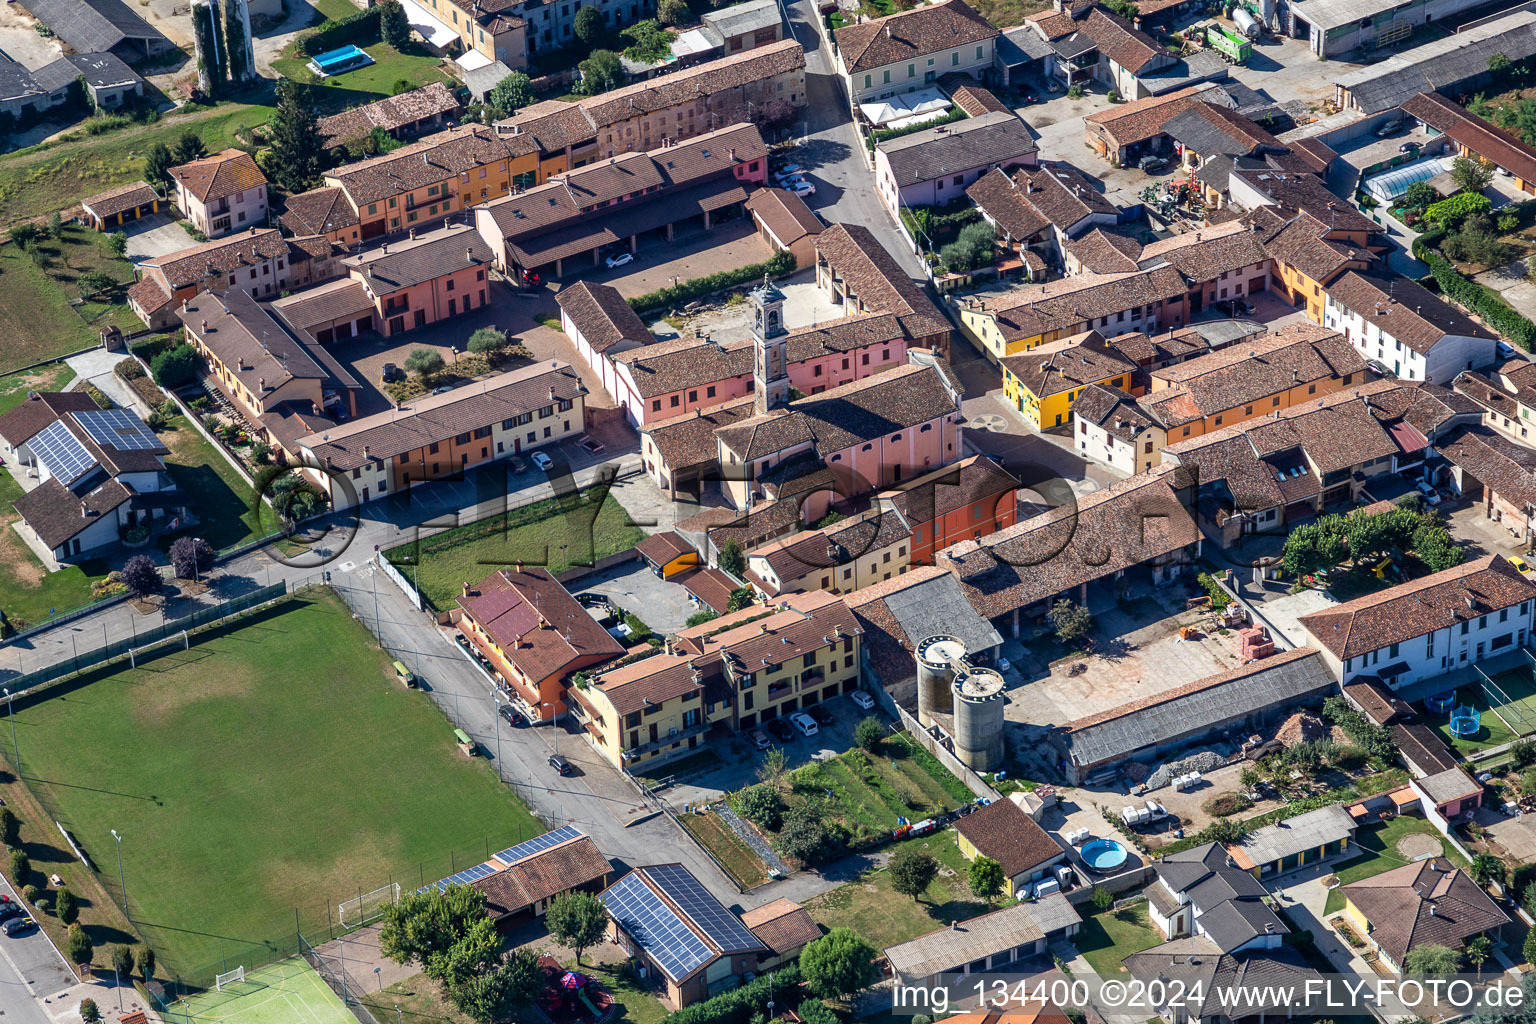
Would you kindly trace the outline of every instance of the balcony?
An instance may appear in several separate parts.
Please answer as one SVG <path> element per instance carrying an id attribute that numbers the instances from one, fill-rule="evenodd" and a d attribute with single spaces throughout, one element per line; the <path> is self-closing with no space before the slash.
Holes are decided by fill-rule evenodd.
<path id="1" fill-rule="evenodd" d="M 679 728 L 659 736 L 656 740 L 643 743 L 638 746 L 623 750 L 622 758 L 627 762 L 655 751 L 669 747 L 675 743 L 686 742 L 691 738 L 702 735 L 708 731 L 710 727 L 705 721 L 694 726 Z"/>

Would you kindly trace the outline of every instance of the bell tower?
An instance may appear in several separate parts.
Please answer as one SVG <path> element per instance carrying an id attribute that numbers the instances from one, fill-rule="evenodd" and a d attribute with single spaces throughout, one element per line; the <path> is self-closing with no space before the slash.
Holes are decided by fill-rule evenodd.
<path id="1" fill-rule="evenodd" d="M 763 284 L 749 295 L 754 309 L 753 335 L 754 351 L 754 380 L 756 413 L 760 415 L 787 404 L 789 396 L 789 380 L 786 361 L 787 335 L 783 322 L 784 295 L 772 285 L 765 272 Z"/>

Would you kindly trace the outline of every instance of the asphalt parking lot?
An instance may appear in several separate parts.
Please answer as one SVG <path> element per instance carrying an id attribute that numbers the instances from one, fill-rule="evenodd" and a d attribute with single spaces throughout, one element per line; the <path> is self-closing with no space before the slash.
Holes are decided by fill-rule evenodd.
<path id="1" fill-rule="evenodd" d="M 689 593 L 682 585 L 658 578 L 642 559 L 573 582 L 570 588 L 578 592 L 601 594 L 624 612 L 635 614 L 657 634 L 673 634 L 684 627 L 687 619 L 701 609 L 691 603 Z"/>
<path id="2" fill-rule="evenodd" d="M 145 260 L 178 251 L 198 244 L 168 211 L 163 210 L 128 223 L 121 228 L 127 239 L 126 257 L 136 265 Z"/>

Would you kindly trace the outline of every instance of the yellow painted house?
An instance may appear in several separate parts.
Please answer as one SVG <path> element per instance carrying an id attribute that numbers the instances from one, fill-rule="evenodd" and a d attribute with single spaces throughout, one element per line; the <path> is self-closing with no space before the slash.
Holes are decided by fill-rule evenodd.
<path id="1" fill-rule="evenodd" d="M 969 861 L 985 856 L 998 862 L 1004 874 L 1003 896 L 1017 897 L 1026 885 L 1049 876 L 1055 867 L 1066 859 L 1066 854 L 1059 844 L 1014 801 L 1002 798 L 957 820 L 954 825 L 960 852 Z"/>
<path id="2" fill-rule="evenodd" d="M 1070 422 L 1073 404 L 1084 388 L 1097 383 L 1129 392 L 1135 364 L 1108 347 L 1097 330 L 1088 332 L 1040 345 L 1022 354 L 1002 358 L 1004 394 L 1036 431 L 1050 429 Z"/>

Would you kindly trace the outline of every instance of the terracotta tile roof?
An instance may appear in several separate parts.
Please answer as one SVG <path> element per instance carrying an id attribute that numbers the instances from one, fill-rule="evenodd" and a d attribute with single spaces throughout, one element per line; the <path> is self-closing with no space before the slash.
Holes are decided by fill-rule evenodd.
<path id="1" fill-rule="evenodd" d="M 468 224 L 450 224 L 346 258 L 342 261 L 376 298 L 398 291 L 440 279 L 471 267 L 489 268 L 494 259 L 494 253 L 475 228 Z"/>
<path id="2" fill-rule="evenodd" d="M 626 366 L 641 398 L 668 394 L 704 383 L 721 381 L 752 373 L 752 356 L 751 342 L 739 342 L 726 347 L 708 339 L 681 337 L 613 354 L 611 358 L 617 363 Z"/>
<path id="3" fill-rule="evenodd" d="M 1167 426 L 1156 416 L 1129 394 L 1115 387 L 1094 383 L 1083 389 L 1074 403 L 1072 409 L 1074 420 L 1095 424 L 1112 436 L 1129 443 L 1135 441 L 1151 425 Z"/>
<path id="4" fill-rule="evenodd" d="M 1093 330 L 1083 334 L 1040 345 L 1022 354 L 1001 358 L 1001 363 L 1027 389 L 1038 398 L 1064 393 L 1123 374 L 1129 374 L 1136 366 L 1104 344 L 1102 336 Z"/>
<path id="5" fill-rule="evenodd" d="M 871 509 L 820 529 L 803 531 L 748 552 L 750 559 L 762 559 L 782 585 L 787 585 L 815 571 L 844 565 L 869 553 L 880 551 L 910 537 L 912 530 L 899 511 L 893 510 Z M 776 596 L 780 589 L 769 582 L 764 589 L 772 596 Z"/>
<path id="6" fill-rule="evenodd" d="M 1204 102 L 1199 96 L 1213 87 L 1203 84 L 1176 91 L 1165 96 L 1150 97 L 1119 105 L 1083 118 L 1084 122 L 1101 129 L 1120 147 L 1126 147 L 1161 134 L 1166 123 L 1195 103 Z"/>
<path id="7" fill-rule="evenodd" d="M 1436 451 L 1472 477 L 1495 495 L 1518 506 L 1536 502 L 1536 451 L 1506 438 L 1487 427 L 1475 426 L 1463 429 L 1436 443 Z"/>
<path id="8" fill-rule="evenodd" d="M 1350 698 L 1361 708 L 1362 712 L 1376 724 L 1385 726 L 1401 718 L 1411 718 L 1415 714 L 1410 706 L 1375 683 L 1367 682 L 1358 682 L 1342 686 L 1344 694 Z"/>
<path id="9" fill-rule="evenodd" d="M 1427 353 L 1443 336 L 1452 335 L 1495 339 L 1495 334 L 1472 320 L 1410 278 L 1395 274 L 1371 274 L 1351 270 L 1333 283 L 1329 290 L 1329 298 L 1352 310 L 1383 333 L 1421 353 Z"/>
<path id="10" fill-rule="evenodd" d="M 1051 222 L 1034 204 L 1028 201 L 1013 177 L 998 169 L 993 169 L 980 177 L 966 190 L 966 194 L 979 209 L 1015 240 L 1025 240 L 1050 226 Z"/>
<path id="11" fill-rule="evenodd" d="M 983 455 L 975 455 L 915 479 L 899 487 L 881 492 L 877 498 L 878 503 L 897 509 L 914 529 L 951 512 L 981 502 L 987 502 L 983 507 L 998 516 L 1011 509 L 1019 481 L 993 459 Z"/>
<path id="12" fill-rule="evenodd" d="M 755 396 L 748 395 L 721 405 L 650 424 L 641 432 L 649 437 L 666 467 L 673 473 L 694 466 L 714 462 L 718 454 L 715 430 L 754 416 Z"/>
<path id="13" fill-rule="evenodd" d="M 1170 53 L 1150 36 L 1136 28 L 1123 19 L 1100 8 L 1094 8 L 1082 23 L 1082 31 L 1092 39 L 1101 53 L 1133 74 L 1139 74 L 1151 63 L 1162 57 L 1171 57 Z"/>
<path id="14" fill-rule="evenodd" d="M 266 186 L 267 181 L 250 155 L 241 150 L 231 148 L 210 156 L 168 169 L 168 174 L 205 205 L 249 189 Z"/>
<path id="15" fill-rule="evenodd" d="M 417 189 L 445 181 L 471 169 L 507 159 L 514 154 L 508 144 L 500 138 L 493 127 L 482 125 L 464 125 L 429 135 L 383 155 L 345 165 L 327 172 L 325 179 L 344 189 L 356 209 Z"/>
<path id="16" fill-rule="evenodd" d="M 696 554 L 694 547 L 674 532 L 664 531 L 648 536 L 636 545 L 635 549 L 640 555 L 657 568 L 663 567 L 678 557 Z"/>
<path id="17" fill-rule="evenodd" d="M 504 869 L 468 882 L 470 886 L 485 895 L 487 912 L 493 921 L 521 912 L 532 906 L 533 902 L 514 873 Z"/>
<path id="18" fill-rule="evenodd" d="M 295 235 L 322 235 L 359 225 L 359 218 L 340 187 L 329 186 L 316 189 L 289 197 L 285 203 L 285 211 L 279 218 L 280 224 Z"/>
<path id="19" fill-rule="evenodd" d="M 288 325 L 298 331 L 308 331 L 312 328 L 344 319 L 354 320 L 375 314 L 374 302 L 360 282 L 349 278 L 324 284 L 272 302 L 269 307 Z"/>
<path id="20" fill-rule="evenodd" d="M 595 660 L 608 660 L 623 655 L 623 648 L 607 633 L 546 569 L 533 567 L 504 568 L 488 576 L 456 600 L 459 606 L 497 646 L 504 658 L 535 682 L 554 676 L 561 676 Z"/>
<path id="21" fill-rule="evenodd" d="M 802 906 L 786 898 L 781 897 L 763 906 L 744 912 L 741 916 L 742 923 L 778 956 L 792 955 L 808 943 L 820 937 L 820 929 Z"/>
<path id="22" fill-rule="evenodd" d="M 1338 332 L 1310 323 L 1290 325 L 1264 336 L 1151 372 L 1152 381 L 1163 381 L 1186 392 L 1203 417 L 1281 394 L 1300 385 L 1340 379 L 1346 376 L 1365 372 L 1364 358 Z M 1161 393 L 1154 382 L 1153 400 Z"/>
<path id="23" fill-rule="evenodd" d="M 897 187 L 905 187 L 976 167 L 1010 167 L 1026 161 L 1037 149 L 1030 127 L 1011 111 L 989 112 L 951 124 L 942 125 L 876 144 L 877 153 L 883 154 Z"/>
<path id="24" fill-rule="evenodd" d="M 144 181 L 140 180 L 87 198 L 81 201 L 81 205 L 100 218 L 105 218 L 140 207 L 149 206 L 159 198 L 158 193 Z"/>
<path id="25" fill-rule="evenodd" d="M 330 440 L 314 434 L 301 442 L 318 458 L 335 469 L 353 469 L 371 461 L 389 458 L 562 401 L 573 401 L 587 392 L 578 374 L 567 364 L 552 360 L 527 366 L 462 386 L 444 394 L 422 396 L 394 409 L 348 422 L 325 432 Z"/>
<path id="26" fill-rule="evenodd" d="M 677 649 L 705 656 L 720 655 L 733 675 L 774 669 L 811 653 L 836 645 L 858 634 L 859 627 L 843 599 L 824 590 L 790 595 L 777 601 L 771 614 L 763 618 L 761 606 L 754 606 L 678 632 Z"/>
<path id="27" fill-rule="evenodd" d="M 799 196 L 779 188 L 761 188 L 752 192 L 746 203 L 746 209 L 757 217 L 780 242 L 786 246 L 807 235 L 819 235 L 827 227 Z"/>
<path id="28" fill-rule="evenodd" d="M 56 548 L 132 499 L 134 492 L 117 479 L 109 478 L 93 489 L 83 494 L 64 486 L 56 477 L 52 477 L 13 501 L 14 510 L 49 548 Z"/>
<path id="29" fill-rule="evenodd" d="M 1192 326 L 1170 330 L 1160 335 L 1152 336 L 1139 332 L 1115 336 L 1106 340 L 1106 344 L 1142 367 L 1155 368 L 1209 352 L 1213 344 Z M 1262 333 L 1262 328 L 1258 328 L 1258 333 Z"/>
<path id="30" fill-rule="evenodd" d="M 1069 254 L 1080 263 L 1086 272 L 1096 274 L 1109 274 L 1133 272 L 1138 270 L 1142 244 L 1133 238 L 1099 228 L 1095 228 L 1079 238 L 1068 242 L 1066 247 Z"/>
<path id="31" fill-rule="evenodd" d="M 595 139 L 597 128 L 581 103 L 552 99 L 539 102 L 525 108 L 510 118 L 497 122 L 498 134 L 505 139 L 524 137 L 531 139 L 539 150 L 549 153 L 579 146 Z"/>
<path id="32" fill-rule="evenodd" d="M 1321 284 L 1329 284 L 1353 262 L 1372 262 L 1377 257 L 1369 249 L 1359 248 L 1345 241 L 1326 238 L 1333 229 L 1309 213 L 1301 212 L 1263 236 L 1266 250 L 1276 259 L 1295 268 L 1310 279 Z"/>
<path id="33" fill-rule="evenodd" d="M 200 283 L 210 273 L 227 274 L 239 269 L 256 266 L 289 253 L 288 245 L 277 229 L 253 228 L 246 232 L 201 244 L 143 261 L 141 265 L 144 269 L 158 268 L 172 289 L 177 290 Z"/>
<path id="34" fill-rule="evenodd" d="M 390 134 L 432 118 L 456 115 L 462 107 L 444 82 L 434 82 L 425 86 L 359 106 L 353 107 L 336 114 L 318 119 L 318 134 L 323 148 L 330 149 L 367 135 L 377 126 Z"/>
<path id="35" fill-rule="evenodd" d="M 1271 257 L 1257 235 L 1236 221 L 1219 227 L 1180 235 L 1145 246 L 1140 259 L 1143 266 L 1155 265 L 1151 261 L 1166 261 L 1194 285 L 1214 281 L 1223 275 L 1243 270 L 1266 270 Z"/>
<path id="36" fill-rule="evenodd" d="M 1302 617 L 1298 620 L 1311 636 L 1341 659 L 1349 659 L 1400 643 L 1536 598 L 1536 587 L 1500 555 L 1494 554 Z"/>
<path id="37" fill-rule="evenodd" d="M 292 380 L 325 380 L 328 375 L 303 344 L 289 335 L 256 300 L 243 291 L 237 289 L 220 296 L 200 292 L 176 310 L 190 340 L 199 339 L 251 394 L 265 398 Z"/>
<path id="38" fill-rule="evenodd" d="M 1170 266 L 1160 266 L 1149 270 L 1113 275 L 1086 274 L 1037 285 L 1029 285 L 998 293 L 985 293 L 974 299 L 974 308 L 993 314 L 1003 338 L 1008 341 L 1028 339 L 1050 331 L 1085 328 L 1092 320 L 1160 301 L 1182 298 L 1189 290 L 1184 278 Z"/>
<path id="39" fill-rule="evenodd" d="M 602 882 L 614 869 L 589 836 L 581 835 L 531 854 L 512 863 L 504 870 L 517 879 L 521 890 L 532 904 L 581 887 Z"/>
<path id="40" fill-rule="evenodd" d="M 860 24 L 845 26 L 836 30 L 834 36 L 841 61 L 849 72 L 869 70 L 997 37 L 1000 33 L 979 13 L 960 0 L 943 0 L 938 3 L 912 9 Z"/>
<path id="41" fill-rule="evenodd" d="M 1458 949 L 1471 937 L 1507 924 L 1510 919 L 1467 874 L 1443 858 L 1437 857 L 1396 868 L 1343 886 L 1342 891 L 1371 925 L 1371 937 L 1397 965 L 1402 966 L 1408 953 L 1416 947 L 1433 944 Z"/>
<path id="42" fill-rule="evenodd" d="M 731 577 L 718 568 L 704 567 L 680 575 L 676 581 L 709 608 L 720 614 L 728 612 L 730 597 L 740 587 Z"/>
<path id="43" fill-rule="evenodd" d="M 564 288 L 556 295 L 556 302 L 594 351 L 603 352 L 622 341 L 634 341 L 643 344 L 653 343 L 654 338 L 643 322 L 614 287 L 581 281 Z"/>
<path id="44" fill-rule="evenodd" d="M 0 417 L 0 436 L 9 446 L 14 447 L 25 443 L 50 424 L 71 412 L 96 410 L 98 406 L 84 391 L 64 392 L 28 392 L 27 397 Z"/>
<path id="45" fill-rule="evenodd" d="M 950 569 L 961 583 L 974 608 L 985 617 L 994 618 L 1117 571 L 1180 551 L 1200 539 L 1199 528 L 1170 485 L 1182 478 L 1165 470 L 1120 481 L 1077 500 L 1074 504 L 1053 509 L 984 538 L 957 544 L 937 554 L 937 564 Z"/>
<path id="46" fill-rule="evenodd" d="M 848 290 L 866 310 L 897 314 L 910 341 L 942 334 L 947 338 L 951 329 L 950 322 L 929 298 L 924 288 L 907 275 L 865 226 L 851 224 L 834 224 L 818 236 L 816 246 L 818 255 L 834 273 L 842 278 Z"/>
<path id="47" fill-rule="evenodd" d="M 973 81 L 953 89 L 951 96 L 953 102 L 973 118 L 987 112 L 1013 113 L 1012 109 L 989 90 L 977 85 Z"/>
<path id="48" fill-rule="evenodd" d="M 700 656 L 692 651 L 672 654 L 659 653 L 593 676 L 592 682 L 604 695 L 620 717 L 641 711 L 648 706 L 660 706 L 671 700 L 690 699 L 708 685 L 711 678 L 724 676 L 719 653 Z"/>
<path id="49" fill-rule="evenodd" d="M 1333 230 L 1379 234 L 1382 228 L 1344 200 L 1334 195 L 1315 174 L 1290 172 L 1268 169 L 1248 169 L 1237 166 L 1230 175 L 1268 200 L 1268 204 L 1290 211 L 1307 213 Z"/>
<path id="50" fill-rule="evenodd" d="M 972 844 L 980 855 L 996 860 L 1002 865 L 1003 873 L 1009 879 L 1032 871 L 1053 860 L 1064 856 L 1064 849 L 1021 808 L 1011 800 L 1001 799 L 957 819 L 954 825 L 956 832 Z"/>
<path id="51" fill-rule="evenodd" d="M 171 302 L 171 297 L 154 277 L 146 275 L 128 289 L 127 296 L 129 303 L 138 310 L 146 314 L 152 314 Z"/>
<path id="52" fill-rule="evenodd" d="M 1438 91 L 1418 94 L 1402 104 L 1403 112 L 1417 118 L 1425 124 L 1448 137 L 1458 145 L 1527 181 L 1536 180 L 1536 150 L 1508 132 L 1471 113 Z"/>

